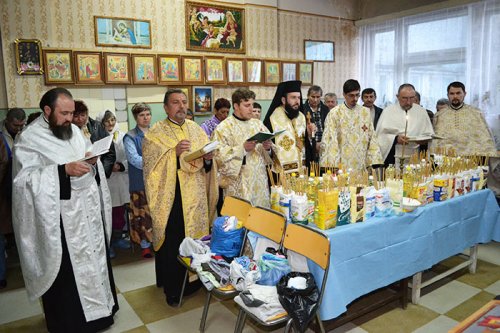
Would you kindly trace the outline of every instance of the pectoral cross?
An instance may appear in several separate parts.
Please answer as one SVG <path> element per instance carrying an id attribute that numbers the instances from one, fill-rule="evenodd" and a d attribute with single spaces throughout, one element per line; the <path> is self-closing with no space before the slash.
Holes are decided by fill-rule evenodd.
<path id="1" fill-rule="evenodd" d="M 310 112 L 308 110 L 306 117 L 306 121 L 308 125 L 311 123 L 311 119 L 312 117 Z"/>

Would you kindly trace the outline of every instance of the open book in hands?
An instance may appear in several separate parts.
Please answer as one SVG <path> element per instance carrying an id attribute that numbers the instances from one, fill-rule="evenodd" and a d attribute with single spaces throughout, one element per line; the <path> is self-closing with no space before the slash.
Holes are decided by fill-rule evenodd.
<path id="1" fill-rule="evenodd" d="M 273 133 L 265 132 L 259 132 L 248 139 L 246 140 L 249 141 L 256 141 L 259 143 L 272 139 L 286 131 L 284 130 L 278 130 Z"/>
<path id="2" fill-rule="evenodd" d="M 90 150 L 88 152 L 92 153 L 91 154 L 79 160 L 79 161 L 83 161 L 91 159 L 97 157 L 106 153 L 109 152 L 110 147 L 113 140 L 113 135 L 109 135 L 93 143 Z"/>
<path id="3" fill-rule="evenodd" d="M 187 162 L 190 162 L 196 159 L 200 158 L 206 154 L 210 153 L 218 148 L 219 142 L 217 141 L 211 141 L 204 146 L 198 150 L 190 153 L 184 156 L 184 160 Z"/>

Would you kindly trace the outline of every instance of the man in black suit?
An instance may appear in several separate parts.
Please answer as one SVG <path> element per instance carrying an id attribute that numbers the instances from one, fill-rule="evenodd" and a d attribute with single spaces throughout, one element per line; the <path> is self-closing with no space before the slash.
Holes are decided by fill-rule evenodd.
<path id="1" fill-rule="evenodd" d="M 320 149 L 320 145 L 324 128 L 325 119 L 330 109 L 320 101 L 323 93 L 322 88 L 316 85 L 312 85 L 308 90 L 306 103 L 305 101 L 303 112 L 306 118 L 307 128 L 306 139 L 305 137 L 306 166 L 309 167 L 311 161 L 319 162 Z"/>
<path id="2" fill-rule="evenodd" d="M 383 109 L 379 107 L 374 104 L 377 98 L 375 90 L 372 88 L 367 88 L 362 91 L 362 93 L 361 97 L 363 102 L 363 106 L 368 108 L 369 110 L 370 108 L 371 117 L 373 122 L 374 128 L 375 129 L 377 128 L 377 124 Z"/>

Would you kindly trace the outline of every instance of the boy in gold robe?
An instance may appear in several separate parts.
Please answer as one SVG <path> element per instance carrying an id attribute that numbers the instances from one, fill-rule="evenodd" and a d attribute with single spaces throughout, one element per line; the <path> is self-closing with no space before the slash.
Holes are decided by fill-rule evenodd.
<path id="1" fill-rule="evenodd" d="M 232 98 L 234 113 L 222 122 L 214 131 L 214 139 L 220 143 L 216 158 L 219 174 L 219 183 L 224 189 L 224 196 L 230 195 L 240 197 L 249 201 L 254 205 L 270 207 L 267 165 L 273 164 L 273 156 L 276 161 L 276 151 L 270 139 L 261 143 L 247 139 L 260 132 L 270 132 L 260 120 L 253 118 L 253 105 L 256 93 L 245 88 L 240 88 L 233 93 Z"/>

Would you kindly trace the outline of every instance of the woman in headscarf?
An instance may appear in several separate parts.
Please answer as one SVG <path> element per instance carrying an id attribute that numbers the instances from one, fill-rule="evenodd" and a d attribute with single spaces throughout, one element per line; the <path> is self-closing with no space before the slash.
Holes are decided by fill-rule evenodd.
<path id="1" fill-rule="evenodd" d="M 108 180 L 108 185 L 112 199 L 112 226 L 113 230 L 110 251 L 110 256 L 115 257 L 114 247 L 119 248 L 130 248 L 130 241 L 122 237 L 123 235 L 123 229 L 126 223 L 126 206 L 130 200 L 129 189 L 128 166 L 127 158 L 125 152 L 123 142 L 124 133 L 120 131 L 115 114 L 108 110 L 98 116 L 104 128 L 113 136 L 113 141 L 116 152 L 116 160 L 113 166 L 112 173 Z"/>

